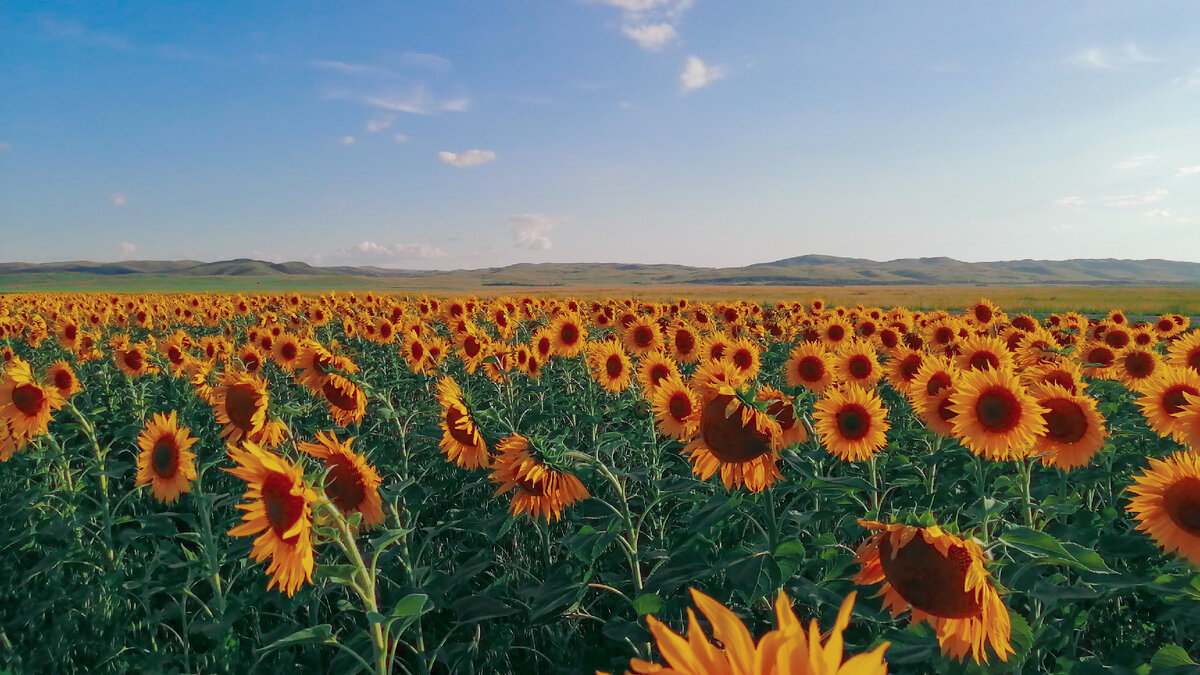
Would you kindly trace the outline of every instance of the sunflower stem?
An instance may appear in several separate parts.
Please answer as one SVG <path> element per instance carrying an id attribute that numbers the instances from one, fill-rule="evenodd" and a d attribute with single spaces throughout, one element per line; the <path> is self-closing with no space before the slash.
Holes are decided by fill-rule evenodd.
<path id="1" fill-rule="evenodd" d="M 101 503 L 104 519 L 103 535 L 107 562 L 110 569 L 114 566 L 115 557 L 112 531 L 113 521 L 108 491 L 108 478 L 105 460 L 107 452 L 101 448 L 96 435 L 95 428 L 71 401 L 67 401 L 66 406 L 79 423 L 82 430 L 92 446 L 99 475 L 99 481 L 101 493 Z"/>
<path id="2" fill-rule="evenodd" d="M 1033 460 L 1030 458 L 1024 458 L 1018 461 L 1018 468 L 1020 476 L 1025 523 L 1027 527 L 1036 529 L 1034 522 L 1034 510 L 1031 495 L 1031 486 L 1032 464 Z"/>
<path id="3" fill-rule="evenodd" d="M 871 500 L 872 510 L 876 516 L 878 516 L 881 505 L 878 483 L 878 471 L 876 455 L 873 453 L 869 460 L 868 465 L 871 487 Z"/>
<path id="4" fill-rule="evenodd" d="M 352 588 L 359 596 L 368 615 L 368 619 L 375 658 L 375 668 L 377 675 L 386 675 L 390 672 L 389 643 L 388 630 L 383 623 L 370 620 L 370 614 L 379 615 L 379 607 L 376 598 L 376 584 L 375 576 L 367 566 L 359 551 L 353 534 L 346 519 L 331 501 L 323 501 L 322 505 L 330 515 L 336 526 L 339 536 L 336 543 L 355 568 L 355 579 Z"/>

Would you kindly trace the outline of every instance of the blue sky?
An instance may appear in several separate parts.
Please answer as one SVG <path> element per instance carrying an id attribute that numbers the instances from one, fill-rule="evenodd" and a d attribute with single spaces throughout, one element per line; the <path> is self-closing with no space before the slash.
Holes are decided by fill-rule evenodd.
<path id="1" fill-rule="evenodd" d="M 236 257 L 412 268 L 476 268 L 524 262 L 624 262 L 735 266 L 812 253 L 877 259 L 944 255 L 966 260 L 1093 257 L 1200 259 L 1200 2 L 799 2 L 792 0 L 552 0 L 397 2 L 34 2 L 11 0 L 0 21 L 0 260 L 226 259 Z"/>

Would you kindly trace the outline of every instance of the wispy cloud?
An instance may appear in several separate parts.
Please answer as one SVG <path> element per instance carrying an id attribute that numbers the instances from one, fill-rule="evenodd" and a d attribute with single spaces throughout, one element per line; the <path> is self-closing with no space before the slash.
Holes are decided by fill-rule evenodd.
<path id="1" fill-rule="evenodd" d="M 359 97 L 362 102 L 372 106 L 396 112 L 401 112 L 420 115 L 431 115 L 441 112 L 465 112 L 469 110 L 471 105 L 470 99 L 465 97 L 453 98 L 440 98 L 430 94 L 425 85 L 416 85 L 404 91 L 392 91 Z"/>
<path id="2" fill-rule="evenodd" d="M 537 214 L 514 214 L 509 217 L 515 247 L 543 251 L 551 249 L 553 244 L 549 236 L 549 232 L 562 223 L 566 222 L 566 218 Z"/>
<path id="3" fill-rule="evenodd" d="M 1200 165 L 1193 165 L 1195 166 L 1180 167 L 1175 174 L 1177 177 L 1181 177 L 1191 175 L 1195 175 L 1200 174 Z"/>
<path id="4" fill-rule="evenodd" d="M 118 245 L 117 260 L 126 260 L 131 258 L 137 251 L 137 247 L 135 244 L 124 241 Z"/>
<path id="5" fill-rule="evenodd" d="M 111 206 L 119 208 L 124 207 L 128 204 L 128 198 L 126 194 L 122 193 L 114 193 L 109 196 L 109 202 Z"/>
<path id="6" fill-rule="evenodd" d="M 495 152 L 475 149 L 471 149 L 461 153 L 443 151 L 438 153 L 438 160 L 444 164 L 460 168 L 464 168 L 473 167 L 493 162 L 497 157 Z"/>
<path id="7" fill-rule="evenodd" d="M 405 134 L 399 133 L 393 134 L 393 140 L 397 143 L 403 144 L 409 142 L 410 138 Z"/>
<path id="8" fill-rule="evenodd" d="M 1068 208 L 1076 210 L 1083 210 L 1087 203 L 1087 202 L 1083 197 L 1073 195 L 1060 198 L 1053 201 L 1052 205 L 1057 207 Z"/>
<path id="9" fill-rule="evenodd" d="M 354 249 L 359 253 L 397 259 L 431 259 L 447 257 L 447 253 L 441 248 L 425 243 L 411 243 L 381 244 L 371 241 L 362 241 Z"/>
<path id="10" fill-rule="evenodd" d="M 381 114 L 373 117 L 366 123 L 365 130 L 370 133 L 375 133 L 388 128 L 395 122 L 395 115 Z"/>
<path id="11" fill-rule="evenodd" d="M 332 60 L 315 59 L 308 61 L 308 65 L 321 70 L 336 72 L 344 75 L 372 77 L 398 77 L 399 73 L 377 65 L 356 63 Z"/>
<path id="12" fill-rule="evenodd" d="M 1067 223 L 1062 223 L 1055 225 L 1052 229 L 1056 231 L 1063 232 L 1068 232 L 1074 230 L 1075 226 L 1071 224 Z"/>
<path id="13" fill-rule="evenodd" d="M 680 76 L 682 92 L 685 93 L 705 87 L 720 79 L 726 77 L 727 71 L 723 66 L 707 64 L 697 56 L 689 56 L 686 61 L 684 69 Z"/>
<path id="14" fill-rule="evenodd" d="M 1122 208 L 1138 206 L 1159 202 L 1166 198 L 1169 194 L 1168 190 L 1160 188 L 1155 188 L 1139 194 L 1132 194 L 1109 197 L 1101 201 L 1104 206 L 1116 208 Z"/>
<path id="15" fill-rule="evenodd" d="M 694 0 L 594 0 L 595 3 L 621 9 L 632 19 L 640 18 L 649 13 L 654 13 L 669 17 L 676 18 L 681 16 L 689 10 L 694 4 Z"/>
<path id="16" fill-rule="evenodd" d="M 657 23 L 658 24 L 635 25 L 627 25 L 622 28 L 622 33 L 636 42 L 644 49 L 651 51 L 659 51 L 679 36 L 674 26 L 667 23 Z"/>
<path id="17" fill-rule="evenodd" d="M 1129 170 L 1138 168 L 1158 158 L 1156 154 L 1143 154 L 1131 157 L 1118 163 L 1113 167 L 1117 170 Z"/>
<path id="18" fill-rule="evenodd" d="M 1161 59 L 1147 54 L 1133 41 L 1119 47 L 1106 47 L 1094 46 L 1081 49 L 1068 57 L 1067 62 L 1072 65 L 1103 70 L 1119 70 L 1140 64 L 1162 61 Z"/>
<path id="19" fill-rule="evenodd" d="M 338 145 L 343 147 L 355 145 L 356 141 L 355 137 L 351 136 L 344 136 L 339 138 L 337 142 Z"/>
<path id="20" fill-rule="evenodd" d="M 77 21 L 63 20 L 50 16 L 44 16 L 39 19 L 39 25 L 44 36 L 52 40 L 90 48 L 130 54 L 138 54 L 157 58 L 173 60 L 206 60 L 206 55 L 174 45 L 164 44 L 138 44 L 123 35 L 108 31 L 95 29 Z"/>

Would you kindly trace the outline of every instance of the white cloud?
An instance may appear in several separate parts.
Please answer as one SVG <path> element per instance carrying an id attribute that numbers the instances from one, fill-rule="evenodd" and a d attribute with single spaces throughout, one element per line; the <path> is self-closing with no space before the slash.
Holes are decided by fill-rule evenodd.
<path id="1" fill-rule="evenodd" d="M 1113 167 L 1117 170 L 1128 170 L 1140 167 L 1158 158 L 1153 154 L 1144 154 L 1131 157 L 1118 163 Z"/>
<path id="2" fill-rule="evenodd" d="M 130 258 L 137 252 L 137 246 L 132 243 L 123 241 L 118 246 L 118 260 L 125 260 Z"/>
<path id="3" fill-rule="evenodd" d="M 1169 194 L 1168 190 L 1160 188 L 1156 188 L 1139 194 L 1124 195 L 1109 197 L 1102 201 L 1105 206 L 1119 208 L 1138 206 L 1157 202 L 1166 198 Z"/>
<path id="4" fill-rule="evenodd" d="M 352 136 L 346 136 L 339 138 L 337 142 L 339 146 L 350 146 L 356 144 L 356 139 Z"/>
<path id="5" fill-rule="evenodd" d="M 536 214 L 514 214 L 509 217 L 515 246 L 532 250 L 539 250 L 544 251 L 552 248 L 552 242 L 548 236 L 549 232 L 557 226 L 565 222 L 565 218 Z"/>
<path id="6" fill-rule="evenodd" d="M 1118 48 L 1093 46 L 1083 49 L 1071 55 L 1066 61 L 1072 65 L 1105 70 L 1118 70 L 1142 63 L 1156 62 L 1161 60 L 1143 52 L 1136 43 L 1130 42 Z"/>
<path id="7" fill-rule="evenodd" d="M 445 251 L 433 245 L 421 243 L 399 243 L 391 245 L 380 244 L 372 241 L 362 241 L 354 248 L 359 253 L 398 259 L 429 259 L 447 257 Z"/>
<path id="8" fill-rule="evenodd" d="M 368 64 L 363 64 L 329 60 L 312 60 L 307 63 L 313 67 L 346 75 L 374 77 L 396 77 L 398 74 L 386 68 Z"/>
<path id="9" fill-rule="evenodd" d="M 627 25 L 622 28 L 622 33 L 636 42 L 644 49 L 652 51 L 658 51 L 662 49 L 677 37 L 677 32 L 672 24 L 664 23 L 633 26 Z"/>
<path id="10" fill-rule="evenodd" d="M 471 102 L 469 98 L 463 97 L 452 99 L 440 99 L 431 95 L 423 85 L 417 85 L 404 92 L 390 92 L 366 96 L 361 99 L 366 104 L 392 111 L 423 115 L 432 115 L 438 112 L 464 112 L 470 109 Z"/>
<path id="11" fill-rule="evenodd" d="M 405 143 L 409 142 L 410 138 L 405 134 L 397 133 L 393 135 L 393 140 L 397 143 Z"/>
<path id="12" fill-rule="evenodd" d="M 375 116 L 366 123 L 365 130 L 370 133 L 374 133 L 388 128 L 395 122 L 395 115 L 382 114 Z"/>
<path id="13" fill-rule="evenodd" d="M 684 69 L 680 76 L 682 91 L 685 93 L 702 88 L 726 76 L 726 70 L 723 66 L 706 64 L 698 56 L 688 56 Z"/>
<path id="14" fill-rule="evenodd" d="M 678 18 L 688 11 L 694 4 L 693 0 L 593 0 L 597 3 L 624 10 L 629 17 L 639 17 L 648 13 L 660 14 L 669 17 Z"/>
<path id="15" fill-rule="evenodd" d="M 1167 209 L 1156 208 L 1150 210 L 1143 214 L 1146 217 L 1160 219 L 1170 219 L 1176 215 L 1175 211 Z"/>
<path id="16" fill-rule="evenodd" d="M 109 198 L 109 203 L 114 207 L 125 207 L 128 203 L 128 198 L 126 194 L 122 193 L 112 193 Z"/>
<path id="17" fill-rule="evenodd" d="M 1083 197 L 1074 195 L 1057 199 L 1052 202 L 1052 205 L 1059 207 L 1069 208 L 1082 211 L 1087 203 Z"/>
<path id="18" fill-rule="evenodd" d="M 475 149 L 471 149 L 461 153 L 457 153 L 446 151 L 438 152 L 438 158 L 442 163 L 459 168 L 464 168 L 477 166 L 495 161 L 496 157 L 496 152 Z"/>
<path id="19" fill-rule="evenodd" d="M 1191 175 L 1200 174 L 1200 165 L 1193 165 L 1195 166 L 1180 167 L 1175 175 L 1179 177 Z"/>

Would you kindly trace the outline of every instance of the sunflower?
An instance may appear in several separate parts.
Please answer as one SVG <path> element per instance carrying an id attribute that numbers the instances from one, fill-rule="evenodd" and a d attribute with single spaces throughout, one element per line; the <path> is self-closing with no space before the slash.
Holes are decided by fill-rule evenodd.
<path id="1" fill-rule="evenodd" d="M 51 365 L 43 377 L 43 383 L 48 387 L 55 389 L 64 400 L 70 398 L 82 390 L 82 384 L 66 360 L 60 360 Z"/>
<path id="2" fill-rule="evenodd" d="M 1193 330 L 1184 336 L 1177 338 L 1168 345 L 1166 360 L 1168 364 L 1178 367 L 1185 367 L 1200 374 L 1200 330 Z"/>
<path id="3" fill-rule="evenodd" d="M 329 406 L 330 413 L 337 425 L 343 428 L 352 423 L 356 424 L 360 423 L 365 415 L 366 401 L 366 396 L 362 389 L 344 376 L 334 373 L 330 373 L 326 377 L 321 389 L 321 394 Z"/>
<path id="4" fill-rule="evenodd" d="M 698 345 L 699 339 L 694 328 L 685 323 L 680 323 L 669 329 L 667 344 L 670 356 L 676 361 L 682 363 L 690 363 L 696 361 L 699 357 Z"/>
<path id="5" fill-rule="evenodd" d="M 627 351 L 635 356 L 639 356 L 663 350 L 664 341 L 658 325 L 653 317 L 645 315 L 640 315 L 623 330 L 622 341 Z"/>
<path id="6" fill-rule="evenodd" d="M 358 372 L 359 368 L 350 358 L 335 353 L 314 340 L 306 340 L 303 344 L 297 365 L 298 372 L 295 377 L 296 381 L 307 388 L 316 395 L 322 395 L 322 391 L 327 375 L 331 372 L 336 370 L 352 374 Z"/>
<path id="7" fill-rule="evenodd" d="M 762 491 L 782 477 L 777 465 L 782 431 L 778 422 L 770 416 L 745 404 L 732 393 L 721 393 L 715 396 L 705 397 L 692 417 L 700 433 L 683 451 L 693 464 L 693 473 L 706 480 L 719 470 L 723 484 L 729 490 L 743 485 L 752 492 Z M 733 392 L 727 386 L 723 392 Z"/>
<path id="8" fill-rule="evenodd" d="M 1165 553 L 1179 553 L 1194 565 L 1200 565 L 1200 454 L 1195 451 L 1181 451 L 1163 460 L 1149 458 L 1150 468 L 1134 479 L 1134 484 L 1127 489 L 1135 496 L 1126 507 L 1138 522 L 1137 529 L 1148 533 Z"/>
<path id="9" fill-rule="evenodd" d="M 941 652 L 959 661 L 970 653 L 976 662 L 988 663 L 987 644 L 1003 662 L 1014 652 L 1010 644 L 1011 626 L 1009 615 L 996 590 L 984 565 L 985 554 L 977 543 L 944 532 L 938 527 L 916 527 L 859 520 L 859 524 L 874 532 L 856 551 L 862 568 L 852 581 L 860 586 L 884 582 L 878 594 L 884 597 L 884 606 L 896 617 L 911 607 L 913 622 L 927 621 L 936 630 Z"/>
<path id="10" fill-rule="evenodd" d="M 258 373 L 262 368 L 264 361 L 263 353 L 255 343 L 248 342 L 239 347 L 236 356 L 237 362 L 247 373 Z"/>
<path id="11" fill-rule="evenodd" d="M 471 469 L 485 468 L 489 465 L 491 457 L 479 431 L 472 419 L 463 399 L 463 392 L 453 378 L 446 376 L 439 381 L 437 399 L 442 408 L 442 418 L 439 424 L 443 433 L 439 446 L 445 454 L 448 461 L 456 463 L 460 467 Z"/>
<path id="12" fill-rule="evenodd" d="M 844 461 L 862 461 L 869 460 L 886 445 L 886 433 L 890 427 L 887 417 L 887 411 L 875 390 L 867 390 L 851 383 L 843 388 L 826 389 L 825 396 L 815 404 L 814 427 L 829 452 Z"/>
<path id="13" fill-rule="evenodd" d="M 793 348 L 785 365 L 785 380 L 788 385 L 793 387 L 800 386 L 816 393 L 822 393 L 833 380 L 834 371 L 832 366 L 833 356 L 825 347 L 818 343 L 804 342 Z"/>
<path id="14" fill-rule="evenodd" d="M 244 511 L 242 524 L 228 531 L 229 536 L 249 536 L 263 533 L 254 540 L 251 557 L 259 563 L 271 558 L 271 562 L 265 573 L 272 577 L 267 589 L 277 586 L 290 597 L 306 582 L 311 582 L 313 568 L 312 521 L 312 507 L 319 499 L 317 493 L 303 483 L 303 469 L 248 441 L 240 449 L 230 445 L 228 455 L 238 466 L 232 469 L 222 469 L 247 482 L 246 498 L 250 504 L 238 504 L 237 508 Z"/>
<path id="15" fill-rule="evenodd" d="M 1078 365 L 1072 361 L 1065 360 L 1054 363 L 1046 363 L 1034 366 L 1021 372 L 1019 377 L 1024 385 L 1031 387 L 1051 384 L 1059 386 L 1074 394 L 1082 392 L 1086 386 L 1084 382 L 1082 373 Z"/>
<path id="16" fill-rule="evenodd" d="M 856 339 L 845 341 L 833 359 L 833 368 L 835 377 L 838 381 L 866 389 L 874 389 L 883 375 L 883 371 L 878 362 L 878 355 L 872 344 L 868 341 Z"/>
<path id="17" fill-rule="evenodd" d="M 495 492 L 497 496 L 515 490 L 509 511 L 515 516 L 528 512 L 533 518 L 544 517 L 547 522 L 560 519 L 563 508 L 590 497 L 589 493 L 576 476 L 555 470 L 535 457 L 533 449 L 525 437 L 515 434 L 503 440 L 497 446 L 498 453 L 490 479 L 500 485 Z"/>
<path id="18" fill-rule="evenodd" d="M 1027 456 L 1038 436 L 1046 434 L 1046 424 L 1043 416 L 1046 412 L 1026 391 L 1013 372 L 1005 370 L 964 372 L 951 397 L 950 409 L 955 413 L 952 423 L 955 435 L 975 454 L 996 461 L 1000 461 Z"/>
<path id="19" fill-rule="evenodd" d="M 1167 366 L 1159 369 L 1155 375 L 1141 385 L 1140 390 L 1141 395 L 1137 401 L 1143 415 L 1154 432 L 1163 437 L 1174 437 L 1182 442 L 1180 433 L 1184 425 L 1178 416 L 1188 402 L 1187 396 L 1200 396 L 1200 375 L 1189 369 Z"/>
<path id="20" fill-rule="evenodd" d="M 911 388 L 915 378 L 926 358 L 925 354 L 904 346 L 899 346 L 892 351 L 889 359 L 883 368 L 884 375 L 893 388 L 903 394 L 907 395 Z"/>
<path id="21" fill-rule="evenodd" d="M 712 632 L 719 645 L 709 642 L 692 608 L 688 610 L 688 637 L 679 636 L 652 615 L 646 615 L 646 622 L 668 667 L 636 658 L 630 661 L 631 672 L 637 675 L 652 673 L 691 675 L 886 675 L 887 669 L 883 656 L 890 643 L 883 643 L 869 652 L 854 656 L 843 662 L 843 632 L 849 624 L 856 593 L 850 593 L 842 603 L 833 628 L 824 639 L 815 619 L 805 628 L 793 612 L 788 598 L 781 589 L 774 604 L 777 628 L 767 633 L 756 643 L 738 616 L 712 598 L 695 589 L 690 589 L 694 603 L 712 627 Z"/>
<path id="22" fill-rule="evenodd" d="M 1035 389 L 1037 404 L 1047 411 L 1042 415 L 1046 425 L 1046 431 L 1036 439 L 1032 454 L 1041 455 L 1042 464 L 1066 470 L 1087 465 L 1090 460 L 1105 444 L 1108 434 L 1103 416 L 1098 412 L 1096 399 L 1076 393 L 1056 384 L 1043 384 Z"/>
<path id="23" fill-rule="evenodd" d="M 721 393 L 722 389 L 727 387 L 740 388 L 746 384 L 740 373 L 731 362 L 723 360 L 709 360 L 701 363 L 695 370 L 689 379 L 689 386 L 699 395 L 706 400 Z"/>
<path id="24" fill-rule="evenodd" d="M 8 432 L 11 438 L 31 438 L 46 433 L 53 411 L 60 409 L 66 402 L 55 387 L 41 385 L 35 379 L 28 363 L 16 356 L 4 365 L 3 376 L 0 380 L 0 422 L 6 422 L 9 428 Z"/>
<path id="25" fill-rule="evenodd" d="M 1118 379 L 1116 372 L 1116 363 L 1120 353 L 1102 342 L 1094 341 L 1079 345 L 1074 352 L 1075 360 L 1079 362 L 1083 374 L 1094 379 L 1109 380 Z"/>
<path id="26" fill-rule="evenodd" d="M 355 438 L 350 438 L 343 442 L 338 440 L 335 434 L 318 431 L 316 435 L 316 443 L 298 442 L 298 449 L 311 456 L 322 460 L 327 473 L 324 494 L 344 514 L 361 513 L 363 525 L 374 526 L 383 522 L 382 504 L 378 491 L 381 479 L 374 467 L 369 464 L 365 457 L 353 451 L 350 446 Z"/>
<path id="27" fill-rule="evenodd" d="M 1123 350 L 1116 360 L 1115 369 L 1120 380 L 1131 390 L 1140 392 L 1143 387 L 1150 384 L 1155 376 L 1164 366 L 1160 357 L 1153 349 L 1142 347 L 1134 346 Z"/>
<path id="28" fill-rule="evenodd" d="M 587 362 L 593 379 L 609 392 L 618 393 L 629 387 L 631 382 L 632 363 L 619 342 L 604 340 L 599 342 L 595 342 L 587 346 Z"/>
<path id="29" fill-rule="evenodd" d="M 705 361 L 715 361 L 722 360 L 727 352 L 731 347 L 733 343 L 732 339 L 724 333 L 713 333 L 703 337 L 697 350 L 698 354 L 698 360 Z"/>
<path id="30" fill-rule="evenodd" d="M 299 365 L 302 348 L 302 344 L 299 338 L 289 333 L 282 333 L 274 342 L 271 355 L 276 364 L 281 368 L 287 371 L 294 371 Z"/>
<path id="31" fill-rule="evenodd" d="M 742 336 L 730 345 L 723 355 L 723 359 L 733 365 L 742 381 L 749 381 L 757 375 L 761 367 L 760 350 L 758 346 L 746 336 Z"/>
<path id="32" fill-rule="evenodd" d="M 463 332 L 456 335 L 455 342 L 457 348 L 456 353 L 462 361 L 466 373 L 473 374 L 479 366 L 488 355 L 490 340 L 483 332 L 473 326 L 468 328 Z"/>
<path id="33" fill-rule="evenodd" d="M 1010 369 L 1014 368 L 1014 359 L 1003 340 L 993 336 L 973 336 L 958 343 L 960 352 L 956 358 L 956 364 L 961 370 Z"/>
<path id="34" fill-rule="evenodd" d="M 114 360 L 119 370 L 129 377 L 133 378 L 158 372 L 158 370 L 149 360 L 147 347 L 141 343 L 137 343 L 114 348 Z"/>
<path id="35" fill-rule="evenodd" d="M 777 389 L 767 386 L 761 386 L 756 394 L 755 400 L 768 404 L 765 412 L 779 423 L 781 431 L 778 443 L 780 447 L 785 448 L 803 443 L 807 438 L 807 430 L 797 414 L 795 404 L 793 399 Z"/>
<path id="36" fill-rule="evenodd" d="M 676 363 L 668 356 L 661 352 L 654 352 L 643 356 L 639 364 L 637 376 L 644 398 L 653 401 L 654 393 L 663 381 L 673 376 L 679 376 L 679 369 Z"/>
<path id="37" fill-rule="evenodd" d="M 190 492 L 190 483 L 198 477 L 192 460 L 197 456 L 188 450 L 199 440 L 191 437 L 189 427 L 179 427 L 176 411 L 172 411 L 168 417 L 157 412 L 136 440 L 141 451 L 137 460 L 137 473 L 135 487 L 150 484 L 155 498 L 164 503 L 171 504 L 176 502 L 180 494 Z"/>
<path id="38" fill-rule="evenodd" d="M 659 431 L 666 436 L 682 442 L 690 441 L 695 435 L 699 423 L 694 415 L 699 408 L 699 398 L 677 373 L 662 381 L 653 394 L 652 405 Z"/>
<path id="39" fill-rule="evenodd" d="M 828 349 L 836 350 L 846 341 L 854 336 L 854 328 L 851 323 L 841 316 L 835 315 L 820 323 L 818 330 L 820 339 Z"/>
<path id="40" fill-rule="evenodd" d="M 534 357 L 542 364 L 547 363 L 554 353 L 552 332 L 546 328 L 541 328 L 533 334 L 530 345 Z"/>
<path id="41" fill-rule="evenodd" d="M 966 309 L 966 314 L 975 326 L 986 329 L 997 323 L 1003 322 L 1005 318 L 999 307 L 994 303 L 987 299 L 982 299 Z"/>
<path id="42" fill-rule="evenodd" d="M 219 386 L 214 388 L 211 395 L 212 403 L 218 424 L 225 425 L 219 435 L 230 443 L 237 443 L 247 438 L 252 439 L 264 429 L 269 398 L 266 382 L 261 376 L 230 369 L 218 379 Z"/>

